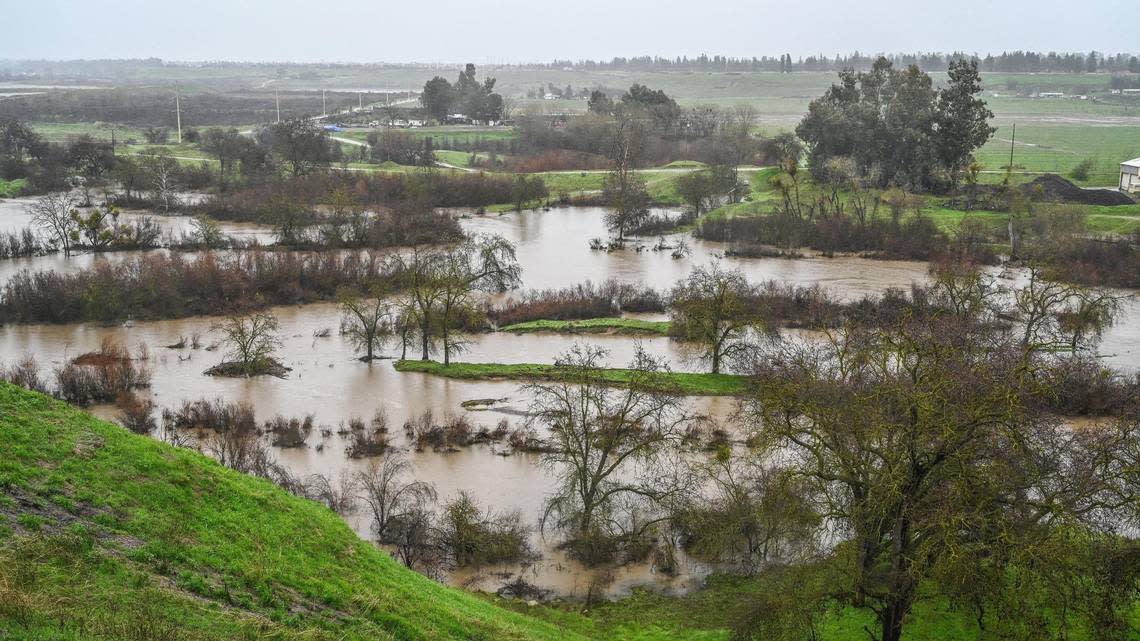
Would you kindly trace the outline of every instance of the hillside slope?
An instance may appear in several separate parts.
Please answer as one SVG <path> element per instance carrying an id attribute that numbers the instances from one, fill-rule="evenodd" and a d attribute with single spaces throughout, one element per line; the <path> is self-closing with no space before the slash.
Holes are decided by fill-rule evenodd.
<path id="1" fill-rule="evenodd" d="M 358 536 L 336 515 L 319 504 L 292 496 L 265 481 L 233 472 L 204 456 L 136 435 L 47 397 L 0 383 L 0 639 L 301 639 L 500 640 L 527 639 L 573 641 L 581 636 L 438 584 L 407 569 Z"/>

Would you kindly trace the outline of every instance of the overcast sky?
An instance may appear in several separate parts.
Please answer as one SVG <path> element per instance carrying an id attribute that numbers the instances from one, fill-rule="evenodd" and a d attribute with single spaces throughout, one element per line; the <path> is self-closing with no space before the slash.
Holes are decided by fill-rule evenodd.
<path id="1" fill-rule="evenodd" d="M 609 58 L 614 56 L 723 54 L 732 56 L 864 52 L 962 51 L 983 53 L 1014 49 L 1115 52 L 1140 50 L 1136 21 L 1139 0 L 912 0 L 685 0 L 573 0 L 558 2 L 535 0 L 340 0 L 330 3 L 293 0 L 33 0 L 0 0 L 0 58 L 161 58 L 169 60 L 503 62 Z"/>

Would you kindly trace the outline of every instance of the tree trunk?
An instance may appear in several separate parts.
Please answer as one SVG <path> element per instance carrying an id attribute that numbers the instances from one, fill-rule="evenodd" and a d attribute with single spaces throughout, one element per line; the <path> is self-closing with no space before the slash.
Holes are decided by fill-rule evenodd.
<path id="1" fill-rule="evenodd" d="M 447 325 L 445 322 L 442 332 L 442 334 L 444 357 L 443 363 L 445 366 L 449 365 L 450 347 L 449 342 L 449 334 L 447 329 Z"/>
<path id="2" fill-rule="evenodd" d="M 880 637 L 881 641 L 900 641 L 902 637 L 903 621 L 907 608 L 900 600 L 896 599 L 889 602 L 880 615 L 881 635 Z"/>

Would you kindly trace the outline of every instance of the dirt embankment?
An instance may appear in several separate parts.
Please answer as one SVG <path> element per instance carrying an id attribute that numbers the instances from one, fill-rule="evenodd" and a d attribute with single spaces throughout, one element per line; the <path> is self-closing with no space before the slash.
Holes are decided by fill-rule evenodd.
<path id="1" fill-rule="evenodd" d="M 1107 189 L 1085 189 L 1078 186 L 1063 177 L 1053 174 L 1045 174 L 1022 186 L 1022 188 L 1031 199 L 1044 202 L 1048 202 L 1111 206 L 1134 204 L 1134 200 L 1123 192 Z"/>

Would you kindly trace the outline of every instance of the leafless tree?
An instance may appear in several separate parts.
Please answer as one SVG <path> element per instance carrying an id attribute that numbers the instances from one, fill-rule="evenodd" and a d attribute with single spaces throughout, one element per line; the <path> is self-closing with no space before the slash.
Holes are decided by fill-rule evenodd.
<path id="1" fill-rule="evenodd" d="M 266 372 L 273 364 L 273 353 L 282 345 L 278 335 L 278 319 L 270 313 L 259 312 L 247 317 L 233 316 L 213 326 L 212 330 L 222 332 L 224 344 L 229 348 L 228 355 L 235 360 L 241 375 L 250 376 Z"/>
<path id="2" fill-rule="evenodd" d="M 679 440 L 685 419 L 680 395 L 671 391 L 662 365 L 640 350 L 629 367 L 630 377 L 623 388 L 615 388 L 604 376 L 604 350 L 594 347 L 576 346 L 556 362 L 561 369 L 559 382 L 528 384 L 525 389 L 532 394 L 532 419 L 551 429 L 550 450 L 543 455 L 543 461 L 556 474 L 557 484 L 553 495 L 549 496 L 541 523 L 566 532 L 572 541 L 591 546 L 600 539 L 613 538 L 619 531 L 635 535 L 653 525 L 658 519 L 636 519 L 635 502 L 660 500 L 678 489 L 662 481 L 662 469 L 653 465 L 668 443 Z M 592 553 L 583 550 L 580 557 L 588 560 Z"/>
<path id="3" fill-rule="evenodd" d="M 52 242 L 58 245 L 64 253 L 65 257 L 70 257 L 72 246 L 78 239 L 79 222 L 76 212 L 80 202 L 71 192 L 61 192 L 43 196 L 27 206 L 27 211 L 31 215 L 32 223 L 46 233 Z"/>
<path id="4" fill-rule="evenodd" d="M 394 542 L 399 523 L 413 516 L 436 500 L 436 491 L 430 483 L 409 479 L 413 472 L 412 463 L 400 453 L 394 451 L 379 462 L 372 462 L 367 468 L 356 475 L 356 485 L 363 493 L 360 497 L 371 510 L 373 530 L 380 542 L 385 543 Z"/>

